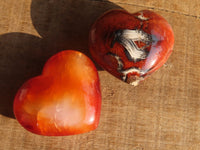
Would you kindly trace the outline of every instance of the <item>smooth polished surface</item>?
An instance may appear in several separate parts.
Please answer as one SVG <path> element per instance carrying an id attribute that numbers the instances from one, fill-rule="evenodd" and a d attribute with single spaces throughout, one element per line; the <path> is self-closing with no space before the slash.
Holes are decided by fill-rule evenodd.
<path id="1" fill-rule="evenodd" d="M 171 27 L 165 19 L 161 16 L 153 12 L 154 11 L 145 10 L 131 14 L 126 11 L 122 10 L 111 10 L 100 17 L 93 25 L 90 32 L 89 43 L 90 51 L 95 61 L 102 67 L 118 78 L 132 85 L 137 85 L 140 81 L 144 80 L 146 76 L 154 72 L 159 68 L 166 62 L 170 55 L 172 51 L 174 43 L 174 35 Z"/>
<path id="2" fill-rule="evenodd" d="M 200 1 L 198 0 L 135 0 L 26 0 L 0 0 L 0 110 L 0 149 L 7 150 L 97 150 L 200 150 L 200 103 L 199 99 L 200 95 L 200 50 L 199 46 L 200 36 Z M 134 13 L 146 9 L 151 10 L 165 18 L 173 28 L 175 40 L 173 52 L 165 65 L 136 87 L 134 87 L 121 81 L 105 71 L 98 69 L 100 79 L 102 95 L 102 102 L 101 115 L 98 128 L 91 132 L 71 136 L 55 137 L 40 136 L 26 131 L 17 121 L 13 116 L 12 110 L 14 97 L 17 91 L 24 82 L 31 78 L 40 74 L 45 63 L 51 56 L 64 49 L 76 49 L 82 51 L 91 58 L 88 48 L 88 34 L 92 24 L 101 15 L 110 9 L 119 9 L 120 7 L 131 13 Z"/>
<path id="3" fill-rule="evenodd" d="M 99 120 L 101 107 L 101 94 L 98 74 L 96 69 L 94 65 L 90 59 L 83 54 L 77 51 L 67 50 L 59 53 L 51 57 L 47 62 L 44 67 L 42 75 L 33 78 L 27 81 L 19 90 L 15 98 L 14 103 L 14 113 L 16 118 L 23 127 L 28 130 L 34 133 L 43 135 L 56 136 L 67 135 L 71 135 L 88 132 L 97 128 Z"/>

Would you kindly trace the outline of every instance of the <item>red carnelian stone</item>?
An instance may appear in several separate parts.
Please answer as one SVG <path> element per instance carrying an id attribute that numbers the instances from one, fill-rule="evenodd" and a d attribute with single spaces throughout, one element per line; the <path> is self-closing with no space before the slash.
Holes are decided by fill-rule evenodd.
<path id="1" fill-rule="evenodd" d="M 172 51 L 174 43 L 174 35 L 171 27 L 167 21 L 161 16 L 153 12 L 148 10 L 144 10 L 133 14 L 131 14 L 124 10 L 111 10 L 96 20 L 92 27 L 90 31 L 89 42 L 90 51 L 95 61 L 103 68 L 118 78 L 124 81 L 133 85 L 137 85 L 139 82 L 162 66 L 166 62 L 170 55 Z"/>
<path id="2" fill-rule="evenodd" d="M 83 54 L 77 51 L 67 50 L 68 51 L 63 51 L 53 56 L 48 60 L 43 69 L 42 75 L 33 78 L 24 83 L 16 95 L 14 102 L 14 113 L 16 118 L 23 127 L 28 130 L 34 133 L 42 135 L 54 136 L 69 135 L 77 134 L 87 132 L 95 129 L 98 125 L 100 115 L 101 103 L 101 97 L 98 73 L 94 65 L 90 59 Z"/>

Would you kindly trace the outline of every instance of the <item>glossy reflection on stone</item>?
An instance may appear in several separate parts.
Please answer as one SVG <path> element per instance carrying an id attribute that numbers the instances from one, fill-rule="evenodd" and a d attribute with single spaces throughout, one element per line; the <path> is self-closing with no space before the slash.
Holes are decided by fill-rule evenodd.
<path id="1" fill-rule="evenodd" d="M 159 68 L 166 62 L 170 55 L 172 51 L 174 42 L 174 37 L 173 32 L 171 27 L 165 19 L 161 16 L 153 12 L 148 10 L 144 10 L 133 14 L 131 14 L 123 10 L 111 10 L 99 18 L 97 20 L 93 25 L 90 31 L 89 41 L 89 45 L 90 51 L 95 61 L 103 68 L 118 78 L 132 85 L 136 86 L 139 82 L 143 80 L 149 75 L 155 71 Z"/>

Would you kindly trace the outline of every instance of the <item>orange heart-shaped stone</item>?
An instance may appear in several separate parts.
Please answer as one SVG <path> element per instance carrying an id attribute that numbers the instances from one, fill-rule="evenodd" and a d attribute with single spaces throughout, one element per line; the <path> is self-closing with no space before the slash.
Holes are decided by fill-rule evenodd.
<path id="1" fill-rule="evenodd" d="M 70 50 L 66 50 L 59 53 L 51 57 L 44 66 L 42 74 L 29 80 L 25 83 L 21 87 L 16 95 L 14 102 L 14 113 L 16 117 L 20 124 L 26 129 L 34 133 L 42 135 L 54 136 L 69 135 L 77 134 L 87 132 L 95 129 L 98 125 L 100 115 L 101 103 L 101 97 L 99 80 L 98 73 L 94 65 L 90 59 L 82 53 L 75 51 Z"/>

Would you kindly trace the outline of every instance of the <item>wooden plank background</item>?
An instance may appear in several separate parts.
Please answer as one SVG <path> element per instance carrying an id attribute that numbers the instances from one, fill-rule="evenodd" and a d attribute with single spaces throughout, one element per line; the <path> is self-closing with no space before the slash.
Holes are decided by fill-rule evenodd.
<path id="1" fill-rule="evenodd" d="M 200 49 L 199 45 L 200 41 L 200 0 L 194 0 L 109 0 L 111 1 L 103 0 L 0 0 L 0 150 L 80 150 L 93 150 L 97 149 L 102 150 L 200 150 Z M 90 57 L 87 44 L 88 30 L 97 17 L 107 10 L 117 8 L 126 9 L 132 13 L 140 10 L 147 9 L 155 11 L 165 17 L 172 26 L 175 36 L 175 43 L 174 50 L 170 58 L 162 68 L 137 87 L 133 87 L 120 81 L 98 67 L 101 82 L 102 96 L 102 109 L 99 127 L 94 131 L 84 134 L 72 136 L 58 137 L 50 137 L 35 135 L 26 131 L 21 127 L 13 116 L 12 107 L 13 98 L 18 88 L 28 79 L 40 73 L 44 63 L 50 56 L 63 49 L 74 49 L 82 51 Z"/>

